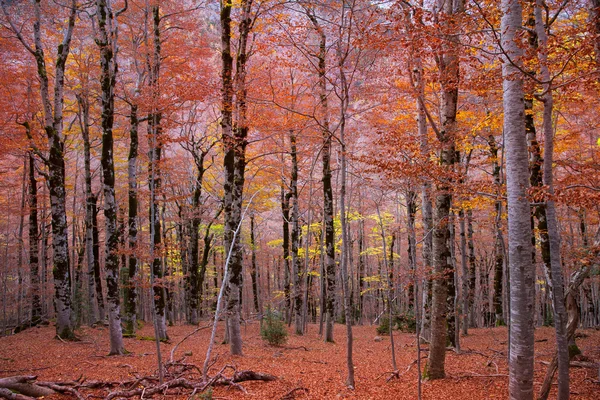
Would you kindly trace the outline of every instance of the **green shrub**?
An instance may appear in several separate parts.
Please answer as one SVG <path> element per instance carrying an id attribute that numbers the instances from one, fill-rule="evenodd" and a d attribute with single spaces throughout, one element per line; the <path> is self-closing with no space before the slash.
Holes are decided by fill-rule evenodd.
<path id="1" fill-rule="evenodd" d="M 267 309 L 262 321 L 261 330 L 261 336 L 263 340 L 274 346 L 279 346 L 287 342 L 287 338 L 288 334 L 285 324 L 280 317 L 278 313 L 274 312 L 270 309 Z"/>
<path id="2" fill-rule="evenodd" d="M 380 335 L 389 335 L 390 331 L 390 322 L 388 316 L 384 316 L 380 318 L 379 322 L 379 326 L 377 326 L 377 334 Z"/>
<path id="3" fill-rule="evenodd" d="M 394 320 L 394 324 L 400 332 L 411 333 L 416 333 L 416 320 L 413 311 L 409 311 L 406 313 L 395 316 Z"/>

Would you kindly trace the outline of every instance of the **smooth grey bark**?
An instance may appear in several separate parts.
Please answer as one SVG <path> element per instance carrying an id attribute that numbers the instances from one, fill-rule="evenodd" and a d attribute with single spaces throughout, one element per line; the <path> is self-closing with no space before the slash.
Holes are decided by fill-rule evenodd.
<path id="1" fill-rule="evenodd" d="M 511 280 L 510 291 L 510 339 L 509 376 L 509 398 L 516 400 L 533 399 L 534 339 L 534 270 L 531 257 L 532 251 L 530 213 L 530 206 L 527 197 L 527 191 L 529 184 L 529 168 L 525 124 L 525 114 L 523 80 L 523 75 L 514 63 L 519 63 L 523 55 L 523 46 L 521 35 L 523 28 L 521 3 L 516 0 L 501 0 L 502 15 L 501 22 L 502 39 L 501 44 L 505 53 L 502 67 L 503 85 L 504 132 L 505 136 L 507 193 L 508 201 L 508 230 L 509 268 Z"/>
<path id="2" fill-rule="evenodd" d="M 121 322 L 119 288 L 119 232 L 117 228 L 117 207 L 115 195 L 115 180 L 113 148 L 114 103 L 116 78 L 118 68 L 116 59 L 118 50 L 116 41 L 118 36 L 116 16 L 106 0 L 96 0 L 96 15 L 98 26 L 96 41 L 100 51 L 101 74 L 100 78 L 101 88 L 101 115 L 102 137 L 102 151 L 101 158 L 104 200 L 105 234 L 105 269 L 106 273 L 108 316 L 109 323 L 110 349 L 109 355 L 119 355 L 124 353 L 123 339 Z"/>
<path id="3" fill-rule="evenodd" d="M 544 94 L 542 99 L 544 104 L 543 117 L 544 147 L 543 184 L 548 187 L 548 194 L 546 200 L 546 218 L 550 255 L 550 278 L 552 285 L 551 293 L 554 309 L 554 320 L 556 335 L 558 370 L 558 400 L 565 400 L 569 398 L 569 357 L 567 331 L 567 320 L 564 291 L 564 282 L 560 254 L 560 235 L 554 198 L 553 166 L 554 132 L 552 119 L 554 103 L 548 63 L 548 33 L 542 15 L 542 9 L 546 5 L 540 0 L 536 0 L 535 9 L 535 27 L 538 39 L 538 58 L 540 62 L 540 75 L 542 80 L 547 83 L 543 85 Z"/>
<path id="4" fill-rule="evenodd" d="M 348 58 L 351 45 L 349 41 L 354 14 L 353 3 L 348 3 L 343 0 L 341 6 L 341 25 L 339 29 L 340 36 L 338 41 L 337 52 L 338 69 L 340 80 L 340 92 L 338 96 L 340 101 L 339 141 L 340 145 L 340 198 L 339 207 L 342 236 L 341 261 L 341 282 L 347 338 L 346 347 L 346 359 L 347 373 L 346 386 L 352 390 L 355 388 L 355 382 L 353 358 L 353 338 L 351 304 L 351 295 L 349 285 L 349 276 L 348 269 L 350 246 L 350 237 L 347 218 L 346 203 L 347 181 L 347 153 L 346 132 L 347 114 L 350 101 L 350 91 L 351 79 L 349 82 L 345 69 L 345 62 Z M 390 318 L 390 334 L 392 330 L 392 322 Z M 344 41 L 344 37 L 349 38 Z"/>

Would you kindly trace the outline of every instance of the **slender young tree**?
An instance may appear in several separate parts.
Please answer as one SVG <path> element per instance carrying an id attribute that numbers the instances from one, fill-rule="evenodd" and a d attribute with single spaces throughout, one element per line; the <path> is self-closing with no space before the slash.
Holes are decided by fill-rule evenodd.
<path id="1" fill-rule="evenodd" d="M 31 287 L 32 296 L 31 299 L 31 324 L 36 325 L 41 322 L 42 316 L 42 311 L 40 295 L 39 261 L 38 254 L 39 233 L 38 230 L 38 217 L 37 210 L 38 206 L 37 199 L 37 183 L 35 173 L 35 159 L 33 154 L 30 152 L 28 153 L 29 191 L 28 203 L 29 207 L 29 256 Z"/>

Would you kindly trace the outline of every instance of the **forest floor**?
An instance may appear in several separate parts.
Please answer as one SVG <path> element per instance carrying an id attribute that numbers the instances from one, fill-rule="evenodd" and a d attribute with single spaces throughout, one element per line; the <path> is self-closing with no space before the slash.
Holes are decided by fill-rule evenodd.
<path id="1" fill-rule="evenodd" d="M 374 326 L 358 326 L 354 328 L 354 355 L 356 388 L 353 392 L 345 388 L 346 366 L 346 347 L 345 326 L 335 326 L 336 343 L 324 343 L 318 336 L 318 326 L 310 324 L 307 335 L 301 337 L 290 333 L 288 343 L 282 347 L 268 346 L 260 337 L 258 323 L 254 322 L 243 327 L 244 357 L 230 357 L 228 345 L 218 344 L 212 353 L 220 356 L 211 370 L 211 375 L 227 364 L 234 364 L 239 370 L 246 369 L 275 375 L 278 379 L 272 382 L 251 381 L 242 383 L 248 394 L 233 388 L 217 387 L 213 393 L 213 398 L 226 399 L 282 399 L 293 390 L 299 388 L 288 398 L 303 399 L 325 399 L 348 398 L 371 399 L 417 399 L 416 343 L 414 335 L 394 332 L 396 355 L 400 378 L 387 381 L 391 371 L 390 338 L 386 335 L 381 342 L 375 342 L 376 331 Z M 12 336 L 0 338 L 0 377 L 19 375 L 38 375 L 38 381 L 73 381 L 82 376 L 89 380 L 123 381 L 156 373 L 155 343 L 146 339 L 152 336 L 152 327 L 149 323 L 138 334 L 138 338 L 125 339 L 125 346 L 130 355 L 106 357 L 109 348 L 107 327 L 83 328 L 78 332 L 81 342 L 63 342 L 54 338 L 54 326 L 32 328 Z M 508 378 L 506 358 L 507 328 L 470 329 L 468 336 L 461 338 L 461 355 L 449 350 L 446 354 L 447 379 L 423 382 L 423 399 L 507 399 Z M 571 368 L 571 399 L 600 399 L 600 387 L 597 370 L 582 368 Z M 552 328 L 538 328 L 536 332 L 535 392 L 539 390 L 546 368 L 543 362 L 551 359 L 554 346 L 554 333 Z M 175 360 L 187 353 L 186 362 L 202 366 L 210 334 L 210 329 L 203 329 L 177 347 Z M 596 362 L 600 361 L 600 330 L 585 330 L 577 342 L 584 355 Z M 168 360 L 172 347 L 195 328 L 190 326 L 169 326 L 170 343 L 161 344 L 163 358 Z M 160 398 L 187 399 L 189 392 L 165 396 Z M 96 397 L 107 395 L 105 390 L 95 392 Z M 222 339 L 222 331 L 218 331 L 218 340 Z M 52 398 L 68 398 L 58 395 Z"/>

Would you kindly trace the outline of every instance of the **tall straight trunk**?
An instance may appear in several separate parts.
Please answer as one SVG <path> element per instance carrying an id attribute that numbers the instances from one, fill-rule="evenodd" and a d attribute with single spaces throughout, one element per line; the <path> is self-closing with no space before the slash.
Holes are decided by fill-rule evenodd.
<path id="1" fill-rule="evenodd" d="M 75 0 L 71 0 L 67 20 L 61 44 L 57 46 L 54 73 L 53 99 L 50 95 L 49 75 L 46 65 L 45 45 L 42 40 L 42 9 L 40 1 L 34 2 L 33 34 L 34 38 L 34 44 L 32 48 L 22 35 L 22 29 L 16 26 L 9 13 L 5 2 L 0 3 L 11 29 L 25 48 L 35 59 L 36 63 L 43 114 L 43 128 L 46 134 L 49 154 L 42 157 L 48 167 L 49 185 L 52 220 L 53 272 L 55 291 L 54 303 L 56 311 L 56 334 L 63 339 L 73 339 L 75 336 L 73 331 L 71 278 L 68 242 L 68 230 L 66 212 L 65 165 L 64 155 L 65 149 L 65 138 L 63 132 L 63 116 L 65 71 L 78 8 Z"/>
<path id="2" fill-rule="evenodd" d="M 247 50 L 249 37 L 252 26 L 251 11 L 253 0 L 242 0 L 240 6 L 241 14 L 239 24 L 239 32 L 235 62 L 235 76 L 233 80 L 233 60 L 231 48 L 231 16 L 232 4 L 228 2 L 222 2 L 220 20 L 221 24 L 222 100 L 221 121 L 224 156 L 225 182 L 224 181 L 225 247 L 231 251 L 231 272 L 228 278 L 228 291 L 227 314 L 228 332 L 230 336 L 230 352 L 234 355 L 242 355 L 242 342 L 240 324 L 240 296 L 242 285 L 242 249 L 239 242 L 239 236 L 234 234 L 241 222 L 243 190 L 245 179 L 247 136 L 248 132 L 247 109 L 246 67 L 248 56 Z M 234 111 L 237 118 L 233 120 Z M 235 93 L 235 105 L 233 99 Z"/>
<path id="3" fill-rule="evenodd" d="M 455 213 L 451 211 L 450 216 L 449 236 L 450 264 L 452 267 L 452 274 L 448 279 L 448 292 L 446 302 L 447 312 L 448 338 L 450 345 L 454 348 L 457 353 L 460 353 L 459 334 L 460 334 L 458 312 L 459 306 L 458 301 L 456 257 L 455 240 L 456 235 L 455 222 Z"/>
<path id="4" fill-rule="evenodd" d="M 291 235 L 292 271 L 294 290 L 294 301 L 295 331 L 297 335 L 302 335 L 304 331 L 303 324 L 303 306 L 302 273 L 302 261 L 299 256 L 300 238 L 299 207 L 298 184 L 298 166 L 297 153 L 296 136 L 292 130 L 290 133 L 290 152 L 292 163 L 290 189 L 292 205 L 291 206 L 291 220 L 292 224 Z"/>
<path id="5" fill-rule="evenodd" d="M 420 334 L 426 340 L 430 340 L 430 320 L 431 290 L 432 283 L 430 270 L 433 265 L 432 248 L 433 250 L 433 213 L 431 195 L 432 186 L 429 181 L 424 180 L 421 186 L 421 211 L 424 236 L 423 240 L 422 253 L 423 262 L 425 266 L 425 274 L 426 278 L 423 280 L 421 324 Z M 419 140 L 419 147 L 420 155 L 423 160 L 429 159 L 429 152 L 427 128 L 427 120 L 424 99 L 425 94 L 424 71 L 422 61 L 417 51 L 414 49 L 413 72 L 413 84 L 417 99 L 416 103 L 417 115 L 417 124 Z"/>
<path id="6" fill-rule="evenodd" d="M 158 103 L 160 95 L 159 81 L 161 54 L 160 24 L 161 20 L 159 6 L 155 5 L 151 7 L 153 46 L 152 61 L 149 61 L 149 79 L 152 90 L 152 110 L 148 117 L 149 141 L 149 177 L 148 181 L 151 197 L 149 208 L 151 231 L 151 242 L 153 258 L 151 272 L 153 278 L 154 316 L 157 340 L 164 340 L 168 339 L 166 327 L 165 302 L 165 297 L 162 280 L 163 276 L 161 257 L 161 225 L 158 207 L 157 195 L 161 187 L 161 177 L 160 166 L 162 150 L 162 129 L 161 125 L 162 115 Z"/>
<path id="7" fill-rule="evenodd" d="M 204 172 L 205 172 L 204 159 L 207 153 L 203 151 L 199 153 L 194 150 L 193 155 L 197 170 L 192 199 L 190 239 L 190 259 L 188 281 L 189 293 L 188 300 L 189 314 L 189 318 L 188 322 L 193 325 L 198 324 L 199 320 L 200 281 L 199 272 L 199 231 L 201 220 L 200 216 L 201 210 L 200 210 Z"/>
<path id="8" fill-rule="evenodd" d="M 358 304 L 359 324 L 363 324 L 364 310 L 364 288 L 365 284 L 364 280 L 365 276 L 365 257 L 364 252 L 365 248 L 364 231 L 364 220 L 361 218 L 358 222 L 359 225 L 358 230 L 358 262 L 357 275 L 358 289 L 357 293 L 358 297 Z M 359 202 L 361 197 L 359 193 Z"/>
<path id="9" fill-rule="evenodd" d="M 333 194 L 331 178 L 331 155 L 332 135 L 329 125 L 329 113 L 327 95 L 326 61 L 327 49 L 327 37 L 316 15 L 311 11 L 307 9 L 307 15 L 319 37 L 319 51 L 317 55 L 318 63 L 317 69 L 318 73 L 319 97 L 321 115 L 322 147 L 321 151 L 322 161 L 323 202 L 324 232 L 324 263 L 326 286 L 325 315 L 325 342 L 334 342 L 335 297 L 336 274 L 334 225 L 333 210 Z"/>
<path id="10" fill-rule="evenodd" d="M 103 320 L 104 315 L 102 311 L 102 318 L 99 318 L 100 308 L 102 305 L 98 303 L 97 298 L 96 283 L 94 270 L 95 262 L 95 257 L 93 245 L 93 217 L 96 204 L 96 198 L 92 191 L 91 158 L 91 149 L 89 133 L 89 101 L 86 93 L 82 93 L 77 96 L 79 111 L 79 121 L 84 147 L 84 176 L 86 205 L 85 212 L 85 243 L 87 263 L 88 301 L 89 314 L 88 321 L 91 326 L 99 320 Z"/>
<path id="11" fill-rule="evenodd" d="M 130 141 L 128 157 L 128 218 L 127 222 L 128 226 L 128 241 L 127 239 L 129 253 L 126 279 L 128 280 L 124 285 L 124 324 L 123 328 L 126 335 L 131 335 L 135 334 L 137 322 L 137 298 L 135 280 L 137 273 L 137 223 L 138 209 L 137 186 L 137 163 L 139 139 L 138 137 L 139 121 L 137 112 L 138 106 L 132 103 L 130 106 Z"/>
<path id="12" fill-rule="evenodd" d="M 116 55 L 117 51 L 116 44 L 117 35 L 116 26 L 116 19 L 110 7 L 105 0 L 96 0 L 96 14 L 98 25 L 98 31 L 96 42 L 100 50 L 101 75 L 100 80 L 102 92 L 101 97 L 102 154 L 101 158 L 104 198 L 105 236 L 105 265 L 107 288 L 107 298 L 110 339 L 110 350 L 109 355 L 118 355 L 124 352 L 121 322 L 119 290 L 119 232 L 117 228 L 117 207 L 115 195 L 115 179 L 113 149 L 114 101 L 114 88 L 116 83 L 117 65 Z"/>
<path id="13" fill-rule="evenodd" d="M 283 279 L 284 285 L 283 290 L 284 292 L 285 304 L 286 321 L 289 325 L 293 313 L 292 311 L 291 288 L 290 254 L 289 253 L 290 249 L 289 238 L 290 240 L 289 229 L 290 201 L 291 193 L 285 193 L 283 180 L 281 186 L 281 198 L 282 220 L 282 227 L 283 241 L 282 241 L 284 277 Z"/>
<path id="14" fill-rule="evenodd" d="M 461 332 L 464 336 L 468 334 L 469 318 L 469 310 L 470 298 L 469 281 L 470 283 L 469 269 L 467 261 L 467 251 L 466 228 L 466 218 L 464 209 L 459 210 L 459 226 L 460 244 L 461 260 L 462 282 L 462 319 Z"/>
<path id="15" fill-rule="evenodd" d="M 340 166 L 341 170 L 340 183 L 340 200 L 339 204 L 342 235 L 341 262 L 341 284 L 342 290 L 347 339 L 346 352 L 347 375 L 346 384 L 350 389 L 354 389 L 355 385 L 353 358 L 353 338 L 352 321 L 348 266 L 350 247 L 350 236 L 348 227 L 346 206 L 347 176 L 346 142 L 345 138 L 347 117 L 346 115 L 350 100 L 350 83 L 347 79 L 344 67 L 344 62 L 348 53 L 349 42 L 342 51 L 342 41 L 338 43 L 338 65 L 340 78 L 341 96 L 340 118 L 339 129 L 340 151 Z M 341 7 L 342 29 L 345 24 L 352 23 L 352 12 L 346 18 L 346 9 L 350 5 L 343 1 Z M 392 329 L 392 322 L 390 319 L 390 334 Z"/>
<path id="16" fill-rule="evenodd" d="M 89 200 L 92 213 L 92 243 L 93 265 L 93 277 L 94 279 L 99 313 L 99 319 L 104 324 L 105 314 L 104 295 L 103 295 L 101 274 L 99 252 L 100 247 L 99 240 L 99 233 L 97 217 L 99 211 L 97 205 L 97 195 L 93 195 Z"/>
<path id="17" fill-rule="evenodd" d="M 502 230 L 502 201 L 498 198 L 495 202 L 495 219 L 494 230 L 495 234 L 494 249 L 494 292 L 493 303 L 495 315 L 495 322 L 497 326 L 502 326 L 506 324 L 503 315 L 503 303 L 502 299 L 503 285 L 504 251 L 504 242 Z M 488 138 L 488 143 L 493 172 L 494 183 L 499 197 L 502 184 L 501 173 L 501 166 L 498 157 L 498 148 L 494 137 L 491 133 Z"/>
<path id="18" fill-rule="evenodd" d="M 255 238 L 255 218 L 254 214 L 251 214 L 250 223 L 250 235 L 251 257 L 251 277 L 252 283 L 253 303 L 255 311 L 260 315 L 262 311 L 259 307 L 258 279 L 258 274 L 256 260 L 256 248 L 257 246 Z"/>
<path id="19" fill-rule="evenodd" d="M 448 306 L 451 300 L 448 296 L 455 294 L 448 291 L 449 284 L 453 288 L 454 270 L 451 260 L 450 242 L 450 209 L 452 201 L 452 182 L 450 176 L 445 176 L 436 186 L 435 206 L 433 218 L 433 264 L 435 276 L 432 283 L 431 335 L 430 350 L 428 361 L 428 375 L 431 380 L 445 377 L 445 352 L 448 333 L 447 328 Z M 463 0 L 449 1 L 440 0 L 437 5 L 442 14 L 442 25 L 446 32 L 447 41 L 437 58 L 442 94 L 441 129 L 436 132 L 441 147 L 439 157 L 439 164 L 448 174 L 452 172 L 456 159 L 455 140 L 459 79 L 460 75 L 458 51 L 457 32 L 453 31 L 458 26 L 449 21 L 463 11 Z"/>
<path id="20" fill-rule="evenodd" d="M 29 151 L 28 156 L 29 169 L 28 167 L 29 177 L 29 200 L 28 204 L 29 208 L 29 229 L 28 233 L 29 245 L 29 261 L 31 285 L 31 324 L 36 325 L 41 322 L 42 316 L 42 310 L 40 294 L 39 260 L 38 257 L 38 245 L 39 239 L 37 210 L 38 206 L 37 201 L 37 183 L 35 175 L 35 160 L 33 154 Z"/>
<path id="21" fill-rule="evenodd" d="M 467 242 L 468 252 L 469 274 L 469 319 L 471 327 L 477 327 L 476 318 L 475 302 L 476 298 L 475 294 L 476 290 L 477 274 L 475 250 L 473 236 L 474 235 L 472 209 L 467 210 Z"/>
<path id="22" fill-rule="evenodd" d="M 406 195 L 407 220 L 408 246 L 407 251 L 409 268 L 413 277 L 416 276 L 416 242 L 415 219 L 417 208 L 417 194 L 413 190 L 409 190 Z M 415 305 L 414 300 L 415 296 L 414 296 L 416 281 L 409 283 L 408 300 L 409 310 L 414 316 L 416 311 L 414 308 Z"/>
<path id="23" fill-rule="evenodd" d="M 521 2 L 513 0 L 502 0 L 501 6 L 502 10 L 501 28 L 502 32 L 502 46 L 507 55 L 503 65 L 503 98 L 508 208 L 508 224 L 509 268 L 511 280 L 510 291 L 510 323 L 509 398 L 516 400 L 533 399 L 534 337 L 533 315 L 534 311 L 534 277 L 535 271 L 531 260 L 532 248 L 531 237 L 530 206 L 526 195 L 529 184 L 529 168 L 525 124 L 525 115 L 523 77 L 518 68 L 511 62 L 519 62 L 523 55 L 523 48 L 520 37 L 523 27 L 522 20 L 523 16 Z"/>
<path id="24" fill-rule="evenodd" d="M 566 326 L 567 320 L 564 291 L 564 282 L 560 254 L 560 235 L 554 198 L 553 171 L 554 133 L 552 118 L 553 114 L 553 89 L 550 80 L 550 72 L 548 66 L 548 33 L 542 15 L 542 8 L 546 5 L 540 0 L 536 0 L 535 11 L 535 26 L 539 44 L 538 57 L 540 64 L 541 79 L 545 82 L 543 99 L 544 107 L 543 116 L 544 148 L 543 183 L 548 189 L 548 195 L 546 199 L 546 218 L 550 265 L 546 265 L 552 285 L 551 293 L 554 307 L 554 319 L 556 335 L 558 370 L 558 400 L 565 400 L 569 398 L 569 350 Z"/>
<path id="25" fill-rule="evenodd" d="M 23 158 L 23 166 L 21 198 L 19 221 L 17 252 L 17 273 L 18 277 L 17 296 L 17 326 L 21 325 L 23 309 L 23 305 L 22 302 L 24 289 L 23 284 L 23 250 L 24 242 L 23 238 L 24 234 L 24 230 L 25 208 L 28 195 L 27 196 L 28 158 L 26 154 Z"/>

